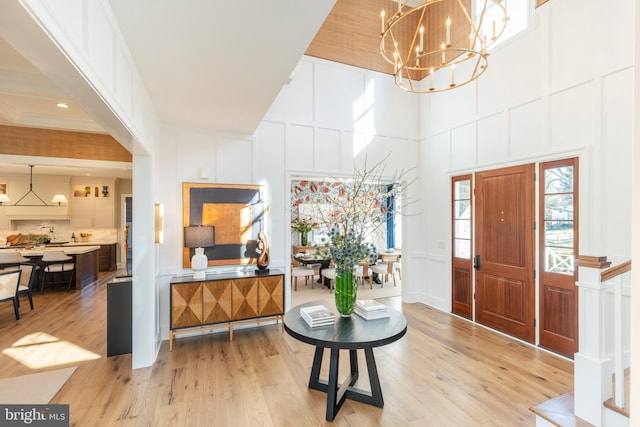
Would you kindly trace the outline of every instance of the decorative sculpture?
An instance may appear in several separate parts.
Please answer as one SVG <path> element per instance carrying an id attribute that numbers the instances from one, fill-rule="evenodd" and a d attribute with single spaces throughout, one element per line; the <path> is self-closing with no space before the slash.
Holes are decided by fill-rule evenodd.
<path id="1" fill-rule="evenodd" d="M 257 248 L 259 252 L 260 250 L 260 255 L 258 256 L 256 264 L 258 268 L 255 273 L 266 273 L 269 271 L 267 267 L 268 267 L 270 259 L 269 260 L 268 245 L 266 235 L 259 231 L 258 235 Z"/>

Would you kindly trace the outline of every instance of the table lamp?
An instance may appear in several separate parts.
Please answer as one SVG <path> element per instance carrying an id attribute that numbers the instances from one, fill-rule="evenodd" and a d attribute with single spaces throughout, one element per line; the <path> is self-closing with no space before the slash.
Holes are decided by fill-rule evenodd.
<path id="1" fill-rule="evenodd" d="M 204 247 L 212 247 L 215 245 L 214 238 L 214 226 L 188 226 L 184 228 L 184 241 L 185 247 L 191 248 L 195 248 L 195 253 L 191 259 L 191 266 L 194 271 L 193 280 L 205 280 L 205 270 L 207 269 L 208 261 L 207 257 L 204 253 Z"/>

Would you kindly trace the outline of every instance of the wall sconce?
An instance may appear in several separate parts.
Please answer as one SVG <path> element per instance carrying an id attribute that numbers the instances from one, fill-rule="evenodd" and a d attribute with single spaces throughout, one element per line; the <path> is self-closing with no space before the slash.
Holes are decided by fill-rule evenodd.
<path id="1" fill-rule="evenodd" d="M 164 227 L 163 210 L 163 206 L 159 203 L 155 203 L 155 243 L 163 244 L 163 231 Z"/>
<path id="2" fill-rule="evenodd" d="M 203 167 L 198 169 L 198 174 L 200 179 L 208 179 L 209 177 L 209 168 L 205 168 Z"/>
<path id="3" fill-rule="evenodd" d="M 7 194 L 0 194 L 0 206 L 5 202 L 10 202 L 10 200 Z"/>
<path id="4" fill-rule="evenodd" d="M 52 203 L 57 203 L 59 207 L 62 203 L 66 203 L 68 202 L 65 196 L 64 195 L 60 195 L 58 194 L 57 196 L 56 194 L 52 200 Z"/>

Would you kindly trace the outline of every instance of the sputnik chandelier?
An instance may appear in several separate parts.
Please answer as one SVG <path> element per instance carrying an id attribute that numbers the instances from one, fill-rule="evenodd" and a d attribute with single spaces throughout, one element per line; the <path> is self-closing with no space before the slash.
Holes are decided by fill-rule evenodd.
<path id="1" fill-rule="evenodd" d="M 476 79 L 483 74 L 487 67 L 488 48 L 502 35 L 508 21 L 506 0 L 425 0 L 397 0 L 397 11 L 387 18 L 386 11 L 381 11 L 380 55 L 393 66 L 396 85 L 405 91 L 417 93 L 430 93 L 446 91 L 462 86 Z"/>

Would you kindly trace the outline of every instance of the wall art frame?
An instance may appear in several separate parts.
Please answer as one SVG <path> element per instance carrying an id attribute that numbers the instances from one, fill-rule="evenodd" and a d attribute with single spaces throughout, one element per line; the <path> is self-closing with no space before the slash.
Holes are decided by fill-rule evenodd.
<path id="1" fill-rule="evenodd" d="M 215 229 L 215 246 L 205 249 L 205 253 L 208 259 L 208 266 L 235 265 L 255 264 L 260 253 L 257 248 L 258 232 L 267 233 L 268 215 L 267 187 L 263 185 L 200 183 L 183 182 L 182 186 L 183 198 L 183 226 L 213 225 Z M 183 240 L 183 268 L 190 268 L 194 249 L 186 248 Z"/>

